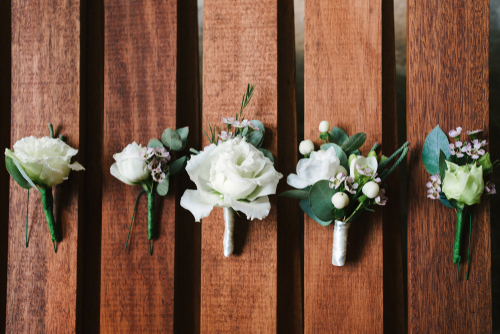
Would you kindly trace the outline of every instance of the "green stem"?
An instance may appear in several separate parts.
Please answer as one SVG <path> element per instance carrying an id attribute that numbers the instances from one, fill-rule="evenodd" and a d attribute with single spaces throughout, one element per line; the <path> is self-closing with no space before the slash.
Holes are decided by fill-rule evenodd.
<path id="1" fill-rule="evenodd" d="M 49 230 L 51 237 L 52 242 L 60 242 L 62 239 L 60 232 L 56 227 L 53 212 L 53 203 L 52 188 L 40 188 L 41 197 L 44 210 Z"/>
<path id="2" fill-rule="evenodd" d="M 155 236 L 154 221 L 155 201 L 155 198 L 154 185 L 151 192 L 148 192 L 148 241 L 152 240 Z M 150 255 L 152 255 L 152 250 L 150 246 Z"/>
<path id="3" fill-rule="evenodd" d="M 28 188 L 27 196 L 27 200 L 26 217 L 26 232 L 25 241 L 26 249 L 28 246 L 28 223 L 29 205 L 29 190 Z"/>
<path id="4" fill-rule="evenodd" d="M 463 210 L 460 209 L 456 211 L 457 215 L 456 232 L 455 240 L 454 244 L 453 253 L 453 263 L 458 263 L 461 261 L 460 250 L 463 226 L 462 221 L 463 223 Z"/>
<path id="5" fill-rule="evenodd" d="M 143 190 L 141 190 L 138 194 L 135 201 L 133 213 L 130 224 L 127 238 L 125 247 L 125 251 L 124 251 L 126 254 L 129 239 L 131 232 L 132 225 L 134 220 L 136 210 L 138 203 L 138 201 L 141 195 L 142 194 L 147 191 Z"/>

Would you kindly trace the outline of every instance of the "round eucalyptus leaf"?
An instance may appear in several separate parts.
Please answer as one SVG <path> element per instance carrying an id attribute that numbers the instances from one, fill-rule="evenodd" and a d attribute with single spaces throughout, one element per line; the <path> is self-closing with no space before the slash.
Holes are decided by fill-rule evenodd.
<path id="1" fill-rule="evenodd" d="M 173 150 L 178 151 L 182 149 L 182 140 L 180 135 L 175 131 L 170 128 L 167 128 L 163 133 L 161 137 L 161 142 L 167 147 Z"/>
<path id="2" fill-rule="evenodd" d="M 154 148 L 162 148 L 164 147 L 161 141 L 157 139 L 153 138 L 148 142 L 147 147 Z"/>
<path id="3" fill-rule="evenodd" d="M 335 208 L 332 202 L 332 198 L 334 194 L 338 192 L 338 189 L 330 188 L 328 180 L 320 180 L 313 185 L 309 193 L 309 201 L 311 204 L 311 208 L 316 217 L 323 221 L 330 221 L 336 218 L 333 212 Z"/>
<path id="4" fill-rule="evenodd" d="M 167 195 L 167 194 L 169 190 L 169 172 L 167 172 L 165 178 L 162 182 L 157 184 L 156 190 L 158 195 L 163 196 Z"/>

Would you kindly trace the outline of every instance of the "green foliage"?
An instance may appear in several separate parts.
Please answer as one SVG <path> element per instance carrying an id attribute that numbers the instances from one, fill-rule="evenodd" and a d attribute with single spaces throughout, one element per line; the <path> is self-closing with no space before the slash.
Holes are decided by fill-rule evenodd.
<path id="1" fill-rule="evenodd" d="M 182 150 L 186 147 L 187 143 L 187 140 L 189 132 L 189 127 L 183 127 L 185 128 L 176 129 L 177 135 L 178 133 L 182 141 L 182 146 L 180 150 Z"/>
<path id="2" fill-rule="evenodd" d="M 366 133 L 357 133 L 344 141 L 341 147 L 346 152 L 352 152 L 358 149 L 363 145 L 366 140 Z"/>
<path id="3" fill-rule="evenodd" d="M 252 97 L 253 97 L 254 87 L 255 89 L 255 84 L 247 84 L 247 89 L 243 96 L 242 101 L 242 103 L 240 109 L 240 118 L 244 109 L 249 103 Z"/>
<path id="4" fill-rule="evenodd" d="M 175 151 L 178 151 L 182 149 L 182 141 L 181 137 L 177 132 L 170 128 L 167 128 L 162 134 L 161 138 L 161 142 L 168 148 Z"/>
<path id="5" fill-rule="evenodd" d="M 265 129 L 263 123 L 257 120 L 252 120 L 251 122 L 255 126 L 259 128 L 259 131 L 256 131 L 247 127 L 245 129 L 244 133 L 246 133 L 245 137 L 246 137 L 248 143 L 252 144 L 254 147 L 259 148 L 262 146 L 264 139 L 265 133 Z"/>
<path id="6" fill-rule="evenodd" d="M 442 181 L 444 181 L 445 177 L 445 173 L 447 169 L 446 161 L 446 157 L 445 153 L 441 150 L 440 149 L 439 156 L 439 173 Z"/>
<path id="7" fill-rule="evenodd" d="M 178 173 L 184 169 L 187 163 L 187 156 L 183 156 L 183 157 L 177 159 L 169 165 L 169 170 L 170 176 L 172 176 Z"/>
<path id="8" fill-rule="evenodd" d="M 333 220 L 333 219 L 329 221 L 323 221 L 318 218 L 313 212 L 310 204 L 309 199 L 302 199 L 299 203 L 299 205 L 304 212 L 310 217 L 318 223 L 323 226 L 327 226 L 331 224 Z"/>
<path id="9" fill-rule="evenodd" d="M 334 143 L 329 143 L 321 145 L 321 149 L 326 151 L 327 150 L 331 147 L 334 147 L 336 154 L 340 161 L 340 165 L 344 167 L 346 170 L 350 170 L 349 169 L 348 159 L 346 154 L 339 145 L 338 145 Z"/>
<path id="10" fill-rule="evenodd" d="M 166 196 L 169 190 L 169 179 L 170 173 L 167 171 L 165 178 L 163 181 L 163 182 L 157 184 L 156 189 L 157 194 L 161 196 Z"/>
<path id="11" fill-rule="evenodd" d="M 446 158 L 450 157 L 449 156 L 449 143 L 448 139 L 446 135 L 441 129 L 438 125 L 430 132 L 426 138 L 424 146 L 422 152 L 422 158 L 424 165 L 426 169 L 429 174 L 434 175 L 439 172 L 439 157 L 441 149 L 445 154 Z"/>
<path id="12" fill-rule="evenodd" d="M 282 193 L 279 196 L 297 199 L 309 199 L 309 191 L 303 190 L 296 189 L 292 190 L 289 190 Z"/>
<path id="13" fill-rule="evenodd" d="M 154 148 L 162 148 L 164 147 L 162 142 L 160 140 L 153 138 L 148 142 L 147 147 Z"/>
<path id="14" fill-rule="evenodd" d="M 332 188 L 329 187 L 329 180 L 320 180 L 313 185 L 309 193 L 309 201 L 311 204 L 311 209 L 317 218 L 323 221 L 332 221 L 335 217 L 333 211 L 335 208 L 332 202 L 332 198 L 334 194 L 338 192 L 338 189 Z"/>
<path id="15" fill-rule="evenodd" d="M 338 127 L 334 127 L 330 132 L 331 138 L 331 142 L 332 142 L 340 146 L 344 143 L 344 141 L 348 139 L 348 135 L 340 128 Z"/>
<path id="16" fill-rule="evenodd" d="M 18 183 L 22 188 L 27 189 L 34 187 L 36 188 L 32 182 L 26 174 L 22 168 L 21 169 L 22 171 L 19 170 L 12 158 L 5 156 L 6 168 L 9 173 L 16 183 Z"/>

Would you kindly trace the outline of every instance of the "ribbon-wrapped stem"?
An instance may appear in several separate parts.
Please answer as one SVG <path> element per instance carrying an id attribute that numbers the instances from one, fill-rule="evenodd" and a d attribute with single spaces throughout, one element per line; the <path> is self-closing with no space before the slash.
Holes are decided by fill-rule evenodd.
<path id="1" fill-rule="evenodd" d="M 224 250 L 224 256 L 229 257 L 233 252 L 234 248 L 233 237 L 234 230 L 235 210 L 230 207 L 228 208 L 223 208 L 224 220 L 225 226 L 223 242 Z"/>
<path id="2" fill-rule="evenodd" d="M 52 242 L 60 242 L 62 239 L 60 231 L 56 228 L 53 212 L 53 201 L 52 188 L 39 188 L 40 192 L 43 206 Z"/>
<path id="3" fill-rule="evenodd" d="M 151 241 L 155 236 L 154 216 L 155 206 L 155 196 L 154 187 L 152 187 L 152 191 L 151 192 L 147 192 L 148 198 L 148 235 L 149 247 L 150 255 L 152 255 Z"/>
<path id="4" fill-rule="evenodd" d="M 351 223 L 347 222 L 337 221 L 336 219 L 334 229 L 332 256 L 332 264 L 336 266 L 344 266 L 346 257 L 346 252 L 348 231 Z"/>
<path id="5" fill-rule="evenodd" d="M 460 246 L 462 237 L 463 223 L 462 225 L 463 219 L 463 210 L 457 210 L 456 212 L 457 216 L 456 229 L 456 233 L 453 251 L 453 263 L 457 264 L 461 261 L 460 250 Z"/>

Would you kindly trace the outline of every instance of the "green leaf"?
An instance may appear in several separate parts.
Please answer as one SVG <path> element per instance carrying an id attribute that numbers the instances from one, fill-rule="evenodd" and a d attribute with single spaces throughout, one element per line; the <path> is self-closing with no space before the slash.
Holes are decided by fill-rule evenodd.
<path id="1" fill-rule="evenodd" d="M 441 150 L 440 149 L 439 162 L 439 173 L 441 177 L 441 181 L 443 182 L 445 177 L 445 173 L 447 169 L 446 161 L 446 157 L 445 153 Z"/>
<path id="2" fill-rule="evenodd" d="M 269 158 L 274 165 L 274 158 L 272 154 L 269 150 L 261 148 L 257 149 L 263 153 L 265 157 Z"/>
<path id="3" fill-rule="evenodd" d="M 334 213 L 335 217 L 339 220 L 344 219 L 342 218 L 346 215 L 343 209 L 336 209 L 335 207 Z"/>
<path id="4" fill-rule="evenodd" d="M 341 147 L 336 144 L 332 143 L 329 143 L 321 145 L 321 149 L 326 151 L 327 150 L 331 147 L 334 147 L 337 156 L 340 160 L 340 165 L 341 165 L 347 170 L 349 170 L 348 159 L 346 154 L 342 149 Z"/>
<path id="5" fill-rule="evenodd" d="M 321 225 L 323 226 L 327 226 L 331 224 L 333 220 L 333 219 L 330 221 L 323 221 L 316 217 L 311 208 L 310 204 L 309 199 L 304 199 L 299 202 L 299 205 L 304 212 L 311 218 Z"/>
<path id="6" fill-rule="evenodd" d="M 158 195 L 163 196 L 167 195 L 167 194 L 169 190 L 169 172 L 167 171 L 165 178 L 162 182 L 157 184 L 156 190 Z"/>
<path id="7" fill-rule="evenodd" d="M 449 143 L 448 139 L 446 135 L 441 129 L 438 125 L 430 132 L 426 138 L 424 146 L 422 152 L 422 159 L 425 167 L 428 173 L 432 175 L 439 173 L 439 161 L 440 149 L 445 153 L 446 158 L 450 157 L 449 156 Z"/>
<path id="8" fill-rule="evenodd" d="M 332 221 L 335 217 L 333 213 L 334 207 L 332 202 L 332 198 L 335 193 L 339 190 L 334 188 L 333 189 L 329 187 L 329 180 L 320 180 L 313 185 L 309 193 L 309 201 L 311 204 L 311 208 L 316 217 L 323 221 Z"/>
<path id="9" fill-rule="evenodd" d="M 442 193 L 441 193 L 439 199 L 441 203 L 447 207 L 451 208 L 455 208 L 458 209 L 459 207 L 458 202 L 454 199 L 448 200 L 446 196 Z"/>
<path id="10" fill-rule="evenodd" d="M 332 142 L 338 144 L 336 145 L 341 145 L 345 142 L 344 141 L 348 139 L 348 136 L 341 128 L 335 127 L 330 131 L 330 135 L 332 136 Z"/>
<path id="11" fill-rule="evenodd" d="M 169 170 L 170 176 L 172 176 L 178 173 L 184 169 L 186 165 L 187 161 L 187 156 L 183 156 L 183 157 L 177 159 L 169 165 Z"/>
<path id="12" fill-rule="evenodd" d="M 320 133 L 319 139 L 323 140 L 327 140 L 329 137 L 329 133 L 325 132 L 326 133 Z"/>
<path id="13" fill-rule="evenodd" d="M 170 128 L 167 128 L 163 133 L 161 137 L 161 142 L 167 147 L 173 150 L 178 151 L 182 149 L 183 147 L 182 139 L 178 133 Z"/>
<path id="14" fill-rule="evenodd" d="M 264 139 L 265 134 L 265 130 L 264 126 L 261 121 L 255 120 L 249 121 L 254 124 L 254 126 L 258 127 L 260 131 L 249 131 L 246 135 L 247 142 L 248 142 L 254 146 L 254 147 L 259 148 L 262 146 Z"/>
<path id="15" fill-rule="evenodd" d="M 279 196 L 297 199 L 309 199 L 309 191 L 295 189 L 293 190 L 289 190 L 282 193 Z"/>
<path id="16" fill-rule="evenodd" d="M 187 140 L 189 132 L 189 127 L 185 127 L 183 128 L 177 129 L 176 131 L 179 135 L 181 138 L 182 142 L 182 146 L 181 150 L 185 148 L 187 144 Z"/>
<path id="17" fill-rule="evenodd" d="M 25 189 L 29 189 L 33 187 L 32 186 L 25 178 L 19 170 L 18 168 L 11 157 L 7 156 L 5 156 L 6 166 L 6 168 L 9 173 L 16 183 L 18 183 L 21 187 Z M 24 174 L 24 169 L 23 172 Z"/>
<path id="18" fill-rule="evenodd" d="M 148 142 L 147 147 L 154 148 L 162 148 L 164 147 L 161 141 L 157 139 L 153 138 Z"/>
<path id="19" fill-rule="evenodd" d="M 341 148 L 346 152 L 350 152 L 354 151 L 358 149 L 363 145 L 366 140 L 366 134 L 364 133 L 358 133 L 350 137 L 343 142 Z"/>

